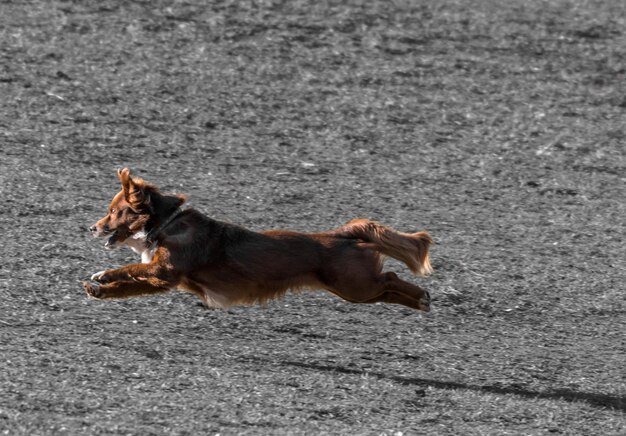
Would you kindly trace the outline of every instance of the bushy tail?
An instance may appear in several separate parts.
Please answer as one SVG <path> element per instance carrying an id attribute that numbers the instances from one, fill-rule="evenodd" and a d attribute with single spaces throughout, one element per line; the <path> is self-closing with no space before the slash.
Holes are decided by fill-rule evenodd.
<path id="1" fill-rule="evenodd" d="M 368 243 L 372 244 L 373 248 L 385 255 L 396 259 L 406 264 L 412 272 L 418 275 L 425 276 L 431 274 L 433 271 L 430 263 L 429 248 L 433 241 L 430 235 L 426 232 L 420 232 L 409 234 L 396 231 L 377 222 L 365 219 L 355 219 L 335 231 L 344 237 L 360 239 Z"/>

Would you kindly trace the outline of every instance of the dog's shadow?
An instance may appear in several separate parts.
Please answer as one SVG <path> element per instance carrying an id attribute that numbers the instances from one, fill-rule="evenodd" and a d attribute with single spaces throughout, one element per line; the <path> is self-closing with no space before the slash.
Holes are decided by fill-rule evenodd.
<path id="1" fill-rule="evenodd" d="M 340 366 L 301 362 L 288 360 L 281 360 L 278 364 L 318 371 L 358 375 L 366 374 L 371 377 L 388 380 L 403 384 L 424 387 L 431 387 L 439 389 L 458 389 L 496 394 L 508 394 L 528 398 L 559 400 L 574 402 L 582 401 L 592 406 L 617 410 L 626 413 L 626 397 L 584 392 L 579 392 L 567 389 L 560 389 L 544 392 L 533 391 L 515 387 L 506 387 L 483 385 L 475 385 L 456 382 L 450 382 L 421 378 L 408 377 L 369 371 L 365 372 L 361 370 L 348 368 Z M 253 357 L 248 360 L 270 361 L 268 359 Z"/>

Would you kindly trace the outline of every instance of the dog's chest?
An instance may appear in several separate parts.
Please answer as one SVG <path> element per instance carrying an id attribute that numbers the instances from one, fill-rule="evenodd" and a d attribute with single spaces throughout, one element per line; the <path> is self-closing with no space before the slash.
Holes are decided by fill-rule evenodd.
<path id="1" fill-rule="evenodd" d="M 146 232 L 142 230 L 138 232 L 129 238 L 125 242 L 135 253 L 140 254 L 142 263 L 146 264 L 151 262 L 153 258 L 157 248 L 156 243 L 151 244 L 151 246 L 148 246 L 146 240 Z"/>

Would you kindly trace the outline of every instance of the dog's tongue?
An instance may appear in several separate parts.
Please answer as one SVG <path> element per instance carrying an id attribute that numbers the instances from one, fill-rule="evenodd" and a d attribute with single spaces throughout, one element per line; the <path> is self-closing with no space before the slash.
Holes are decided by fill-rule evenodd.
<path id="1" fill-rule="evenodd" d="M 117 232 L 113 232 L 113 233 L 107 240 L 105 244 L 105 248 L 113 248 L 114 243 L 115 244 L 117 237 Z"/>

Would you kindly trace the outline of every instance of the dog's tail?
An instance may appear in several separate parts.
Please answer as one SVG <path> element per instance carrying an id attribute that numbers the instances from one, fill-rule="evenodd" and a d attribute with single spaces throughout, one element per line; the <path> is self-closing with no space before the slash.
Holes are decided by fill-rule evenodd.
<path id="1" fill-rule="evenodd" d="M 413 273 L 423 276 L 429 275 L 433 272 L 430 261 L 429 248 L 433 241 L 429 233 L 425 232 L 410 233 L 402 233 L 381 224 L 377 222 L 366 219 L 355 219 L 335 231 L 342 237 L 360 239 L 368 243 L 376 250 L 387 256 L 394 258 L 406 264 Z"/>

